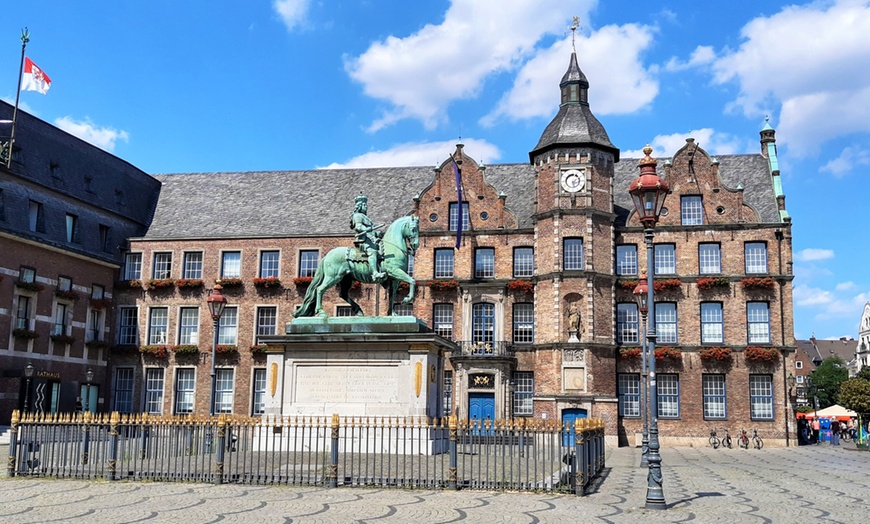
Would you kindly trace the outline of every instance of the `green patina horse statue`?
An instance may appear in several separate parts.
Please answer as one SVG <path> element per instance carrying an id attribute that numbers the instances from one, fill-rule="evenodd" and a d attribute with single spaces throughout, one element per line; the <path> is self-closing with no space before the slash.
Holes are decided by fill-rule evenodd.
<path id="1" fill-rule="evenodd" d="M 357 256 L 355 248 L 338 247 L 328 252 L 320 261 L 300 307 L 293 314 L 294 318 L 319 316 L 323 318 L 327 316 L 322 307 L 322 295 L 338 283 L 340 297 L 351 306 L 351 314 L 355 316 L 364 316 L 362 309 L 348 294 L 355 280 L 364 283 L 374 283 L 370 266 L 364 256 Z M 402 303 L 407 304 L 413 301 L 415 293 L 415 280 L 408 274 L 409 256 L 414 254 L 419 245 L 419 221 L 417 216 L 404 216 L 394 221 L 383 234 L 383 257 L 380 263 L 380 269 L 387 275 L 381 284 L 389 292 L 387 315 L 394 315 L 393 307 L 399 283 L 404 282 L 409 283 L 409 293 Z"/>

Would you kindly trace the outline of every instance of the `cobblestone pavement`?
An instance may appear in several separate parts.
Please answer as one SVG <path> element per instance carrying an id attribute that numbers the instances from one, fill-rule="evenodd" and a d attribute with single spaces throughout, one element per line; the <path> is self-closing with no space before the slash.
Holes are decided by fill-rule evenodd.
<path id="1" fill-rule="evenodd" d="M 0 522 L 5 524 L 61 522 L 86 523 L 180 522 L 187 524 L 218 522 L 225 523 L 349 523 L 353 522 L 434 523 L 642 522 L 866 522 L 870 505 L 870 453 L 823 445 L 794 448 L 774 448 L 759 450 L 692 448 L 671 448 L 662 450 L 667 510 L 645 510 L 646 470 L 637 467 L 641 451 L 633 448 L 608 449 L 605 475 L 587 497 L 547 494 L 395 490 L 302 488 L 226 485 L 11 479 L 0 478 Z"/>

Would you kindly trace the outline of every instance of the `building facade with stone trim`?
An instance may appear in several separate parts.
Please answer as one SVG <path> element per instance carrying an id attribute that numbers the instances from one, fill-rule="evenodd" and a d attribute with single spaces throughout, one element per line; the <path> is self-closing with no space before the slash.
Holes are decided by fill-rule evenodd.
<path id="1" fill-rule="evenodd" d="M 44 413 L 69 412 L 79 409 L 104 412 L 109 392 L 106 370 L 109 348 L 113 344 L 112 313 L 113 287 L 129 238 L 145 234 L 159 196 L 160 182 L 133 166 L 23 111 L 18 112 L 11 162 L 7 168 L 5 157 L 0 164 L 0 371 L 0 425 L 8 424 L 14 409 Z M 0 119 L 12 120 L 13 107 L 0 101 Z M 86 383 L 89 368 L 94 373 L 90 384 Z M 29 364 L 33 370 L 31 378 L 24 375 Z"/>

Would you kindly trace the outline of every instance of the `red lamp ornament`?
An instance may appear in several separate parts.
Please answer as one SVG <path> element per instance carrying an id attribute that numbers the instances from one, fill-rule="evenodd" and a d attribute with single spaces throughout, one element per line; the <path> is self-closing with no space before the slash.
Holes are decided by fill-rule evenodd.
<path id="1" fill-rule="evenodd" d="M 664 202 L 669 190 L 668 184 L 656 174 L 656 167 L 657 161 L 650 156 L 652 149 L 648 144 L 643 150 L 645 157 L 639 161 L 641 175 L 629 184 L 629 192 L 635 206 L 639 220 L 648 229 L 653 228 L 657 222 L 663 207 Z"/>

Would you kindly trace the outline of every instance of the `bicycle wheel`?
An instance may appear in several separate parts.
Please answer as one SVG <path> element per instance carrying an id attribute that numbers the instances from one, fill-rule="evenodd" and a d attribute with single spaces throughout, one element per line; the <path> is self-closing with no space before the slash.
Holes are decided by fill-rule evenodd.
<path id="1" fill-rule="evenodd" d="M 709 440 L 710 445 L 713 449 L 717 449 L 720 445 L 720 440 L 715 436 L 711 436 Z"/>
<path id="2" fill-rule="evenodd" d="M 748 449 L 749 443 L 749 441 L 747 437 L 745 437 L 741 436 L 740 438 L 739 436 L 738 443 L 739 447 L 744 449 Z"/>
<path id="3" fill-rule="evenodd" d="M 753 444 L 755 448 L 755 449 L 759 449 L 759 450 L 763 448 L 763 441 L 760 437 L 756 436 L 754 437 L 753 438 Z"/>
<path id="4" fill-rule="evenodd" d="M 849 432 L 845 432 L 842 436 L 842 440 L 845 442 L 849 442 L 851 440 L 851 436 Z"/>

